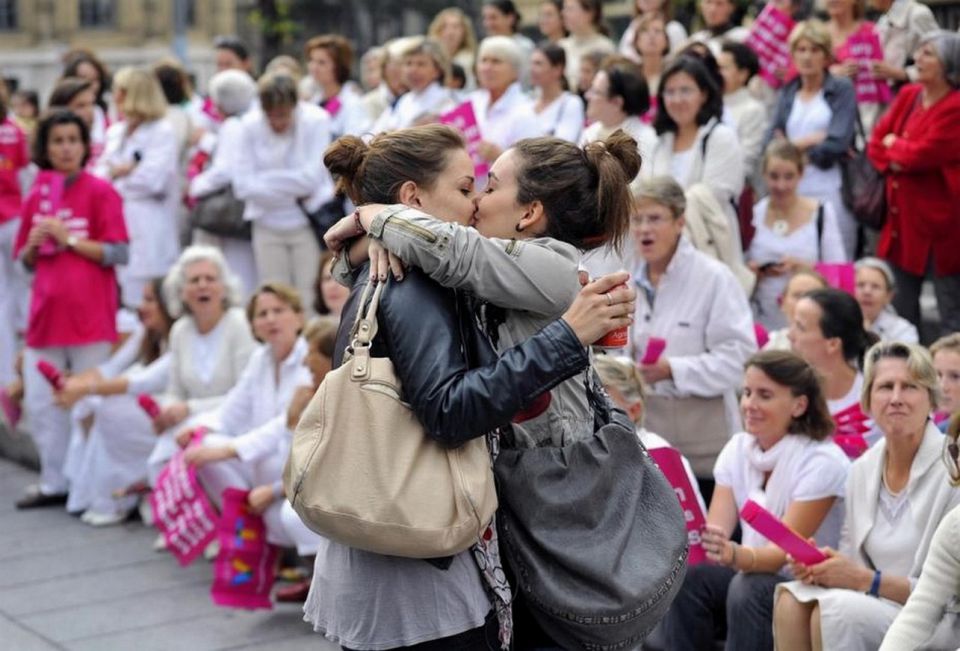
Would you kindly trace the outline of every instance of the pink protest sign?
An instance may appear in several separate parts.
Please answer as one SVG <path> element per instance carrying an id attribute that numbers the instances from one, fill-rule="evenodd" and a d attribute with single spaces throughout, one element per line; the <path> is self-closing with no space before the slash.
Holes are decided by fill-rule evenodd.
<path id="1" fill-rule="evenodd" d="M 196 469 L 184 462 L 183 451 L 178 450 L 160 473 L 150 499 L 156 526 L 164 536 L 167 546 L 183 567 L 190 564 L 215 537 L 217 516 L 196 477 Z"/>
<path id="2" fill-rule="evenodd" d="M 833 438 L 834 442 L 841 447 L 850 459 L 856 459 L 866 451 L 869 446 L 864 435 L 871 429 L 869 417 L 864 414 L 859 404 L 855 403 L 845 409 L 832 415 L 835 425 L 835 430 Z"/>
<path id="3" fill-rule="evenodd" d="M 828 559 L 821 551 L 794 531 L 771 513 L 752 500 L 747 500 L 742 509 L 740 515 L 749 525 L 796 560 L 806 565 L 815 565 Z"/>
<path id="4" fill-rule="evenodd" d="M 467 142 L 467 149 L 474 163 L 476 178 L 486 177 L 490 166 L 479 154 L 478 146 L 482 139 L 482 135 L 471 102 L 466 101 L 450 111 L 439 116 L 440 123 L 449 125 L 459 130 L 464 136 Z"/>
<path id="5" fill-rule="evenodd" d="M 817 272 L 823 276 L 830 286 L 845 291 L 853 296 L 855 289 L 855 269 L 853 263 L 818 263 L 813 266 Z"/>
<path id="6" fill-rule="evenodd" d="M 855 80 L 856 100 L 860 103 L 889 103 L 891 99 L 891 92 L 887 82 L 874 75 L 872 68 L 874 62 L 883 61 L 883 50 L 879 36 L 872 22 L 865 21 L 859 30 L 850 36 L 844 44 L 835 50 L 835 59 L 840 62 L 855 61 L 859 67 Z"/>
<path id="7" fill-rule="evenodd" d="M 657 363 L 666 346 L 666 340 L 659 337 L 650 337 L 647 342 L 644 354 L 640 362 L 642 365 L 649 365 Z"/>
<path id="8" fill-rule="evenodd" d="M 684 514 L 689 543 L 688 565 L 694 565 L 706 562 L 706 555 L 701 543 L 701 532 L 706 523 L 704 514 L 702 510 L 695 491 L 691 484 L 680 454 L 676 449 L 668 447 L 647 450 L 650 456 L 664 474 L 677 496 Z"/>
<path id="9" fill-rule="evenodd" d="M 760 76 L 769 85 L 775 89 L 783 85 L 782 73 L 790 68 L 791 60 L 788 42 L 788 37 L 795 24 L 792 18 L 785 12 L 774 6 L 773 2 L 768 2 L 764 7 L 751 27 L 746 43 L 757 54 L 760 65 Z"/>
<path id="10" fill-rule="evenodd" d="M 277 548 L 266 541 L 266 528 L 262 517 L 251 512 L 246 501 L 250 492 L 228 487 L 223 494 L 223 511 L 218 524 L 217 533 L 220 544 L 220 551 L 215 564 L 211 597 L 216 605 L 247 609 L 272 609 L 270 593 L 275 577 Z"/>

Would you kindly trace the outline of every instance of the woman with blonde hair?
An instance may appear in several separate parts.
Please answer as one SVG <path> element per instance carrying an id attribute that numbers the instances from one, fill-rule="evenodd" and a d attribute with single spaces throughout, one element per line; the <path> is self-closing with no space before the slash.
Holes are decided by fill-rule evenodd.
<path id="1" fill-rule="evenodd" d="M 456 7 L 449 7 L 439 12 L 430 24 L 427 33 L 427 37 L 437 41 L 443 48 L 452 63 L 460 65 L 465 72 L 467 81 L 466 88 L 471 90 L 475 84 L 474 70 L 475 58 L 478 43 L 472 21 L 462 10 Z"/>
<path id="2" fill-rule="evenodd" d="M 146 68 L 124 67 L 115 74 L 113 85 L 113 100 L 122 119 L 108 128 L 105 149 L 96 166 L 95 174 L 111 181 L 123 199 L 125 218 L 130 239 L 129 262 L 118 268 L 118 280 L 121 287 L 123 304 L 132 306 L 138 304 L 142 288 L 151 278 L 164 275 L 176 259 L 179 251 L 177 212 L 181 197 L 178 144 L 174 129 L 166 117 L 168 105 L 159 82 L 151 70 Z"/>
<path id="3" fill-rule="evenodd" d="M 824 24 L 814 19 L 798 23 L 789 36 L 790 51 L 798 76 L 782 89 L 765 143 L 784 137 L 802 151 L 808 164 L 798 186 L 799 193 L 831 204 L 837 216 L 847 258 L 853 260 L 857 241 L 857 223 L 842 203 L 840 162 L 844 160 L 854 140 L 857 102 L 853 85 L 848 78 L 835 76 L 829 69 L 833 56 L 832 38 Z"/>
<path id="4" fill-rule="evenodd" d="M 883 433 L 882 439 L 853 464 L 846 488 L 845 513 L 839 551 L 829 547 L 820 548 L 827 559 L 814 565 L 790 563 L 795 580 L 777 587 L 774 610 L 774 633 L 778 650 L 835 649 L 858 651 L 879 648 L 885 633 L 915 589 L 937 528 L 944 516 L 960 503 L 960 491 L 950 486 L 948 470 L 941 461 L 945 439 L 929 418 L 935 402 L 938 381 L 929 354 L 917 345 L 883 341 L 868 351 L 861 403 Z M 895 648 L 917 648 L 911 644 Z"/>
<path id="5" fill-rule="evenodd" d="M 408 90 L 393 106 L 382 114 L 372 128 L 374 134 L 436 121 L 440 114 L 454 107 L 454 98 L 450 90 L 444 86 L 450 71 L 450 60 L 440 43 L 430 38 L 416 37 L 406 44 L 401 52 L 403 82 Z"/>

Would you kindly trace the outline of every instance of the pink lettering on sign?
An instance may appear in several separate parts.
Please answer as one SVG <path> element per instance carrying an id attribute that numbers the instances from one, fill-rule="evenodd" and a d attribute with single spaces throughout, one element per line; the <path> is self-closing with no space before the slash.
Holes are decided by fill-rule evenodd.
<path id="1" fill-rule="evenodd" d="M 454 127 L 462 133 L 467 142 L 467 150 L 473 160 L 475 168 L 475 175 L 478 179 L 486 176 L 489 170 L 489 165 L 480 155 L 478 147 L 482 137 L 477 120 L 470 101 L 466 101 L 450 111 L 439 116 L 439 122 Z"/>
<path id="2" fill-rule="evenodd" d="M 33 217 L 35 221 L 56 216 L 61 208 L 65 186 L 65 175 L 53 170 L 41 170 L 34 181 L 33 192 L 39 193 L 40 199 L 38 203 L 37 212 Z M 56 255 L 59 247 L 56 240 L 48 236 L 38 248 L 38 254 L 44 256 Z"/>
<path id="3" fill-rule="evenodd" d="M 788 14 L 774 6 L 772 2 L 768 2 L 764 7 L 751 27 L 746 43 L 757 54 L 760 65 L 760 77 L 775 90 L 784 84 L 783 73 L 790 68 L 791 60 L 788 42 L 788 37 L 794 26 L 794 21 Z"/>
<path id="4" fill-rule="evenodd" d="M 217 516 L 196 477 L 196 468 L 185 464 L 182 451 L 178 450 L 158 476 L 156 486 L 150 497 L 151 506 L 154 514 L 155 524 L 163 535 L 168 548 L 182 566 L 189 565 L 215 537 Z"/>
<path id="5" fill-rule="evenodd" d="M 706 562 L 706 555 L 702 545 L 701 532 L 706 524 L 705 516 L 702 510 L 695 491 L 691 484 L 680 454 L 676 449 L 668 447 L 647 450 L 650 456 L 664 474 L 677 496 L 684 514 L 689 543 L 688 565 L 694 565 Z"/>
<path id="6" fill-rule="evenodd" d="M 873 62 L 883 61 L 883 50 L 878 33 L 874 29 L 873 23 L 864 22 L 860 30 L 851 35 L 843 45 L 835 50 L 836 61 L 842 62 L 853 61 L 857 63 L 858 71 L 855 80 L 856 99 L 859 103 L 889 103 L 891 99 L 891 92 L 887 82 L 873 74 Z"/>

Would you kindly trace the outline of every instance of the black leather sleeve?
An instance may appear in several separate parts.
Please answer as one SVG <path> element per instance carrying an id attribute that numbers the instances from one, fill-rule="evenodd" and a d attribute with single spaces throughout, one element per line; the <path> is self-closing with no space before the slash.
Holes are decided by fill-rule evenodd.
<path id="1" fill-rule="evenodd" d="M 437 284 L 412 268 L 401 283 L 389 280 L 380 303 L 379 328 L 373 354 L 387 354 L 393 361 L 407 399 L 431 438 L 446 445 L 456 446 L 506 423 L 537 396 L 585 369 L 589 363 L 587 352 L 568 325 L 561 320 L 554 321 L 529 340 L 506 351 L 490 365 L 470 369 L 462 344 L 455 293 Z M 354 310 L 352 305 L 343 312 L 346 320 Z M 362 283 L 353 290 L 355 298 L 362 289 Z M 387 349 L 378 350 L 377 341 Z"/>

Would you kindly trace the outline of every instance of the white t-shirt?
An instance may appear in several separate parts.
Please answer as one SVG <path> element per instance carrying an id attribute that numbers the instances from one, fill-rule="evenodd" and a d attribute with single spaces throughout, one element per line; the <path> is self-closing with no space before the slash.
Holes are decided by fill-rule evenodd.
<path id="1" fill-rule="evenodd" d="M 844 514 L 843 502 L 850 463 L 839 447 L 829 441 L 817 441 L 798 435 L 787 435 L 803 439 L 800 449 L 790 456 L 778 462 L 766 483 L 768 487 L 778 472 L 786 472 L 790 475 L 777 480 L 786 482 L 790 503 L 798 501 L 812 501 L 830 497 L 837 498 L 828 514 L 814 536 L 818 545 L 838 546 Z M 751 434 L 741 432 L 734 435 L 720 453 L 714 468 L 714 477 L 717 484 L 731 488 L 738 512 L 749 498 L 770 509 L 775 517 L 782 518 L 786 513 L 767 504 L 763 473 L 748 461 L 748 447 L 755 438 Z M 769 543 L 765 538 L 741 519 L 744 546 L 760 547 Z"/>
<path id="2" fill-rule="evenodd" d="M 786 125 L 786 135 L 791 140 L 818 132 L 827 132 L 834 114 L 821 91 L 809 101 L 803 101 L 798 93 L 793 103 Z M 839 166 L 835 165 L 825 170 L 811 164 L 806 166 L 797 191 L 802 195 L 820 196 L 837 190 L 841 183 Z"/>
<path id="3" fill-rule="evenodd" d="M 674 180 L 683 185 L 685 180 L 689 177 L 691 167 L 695 152 L 696 147 L 692 147 L 684 151 L 680 152 L 674 151 L 670 163 L 670 174 Z"/>

